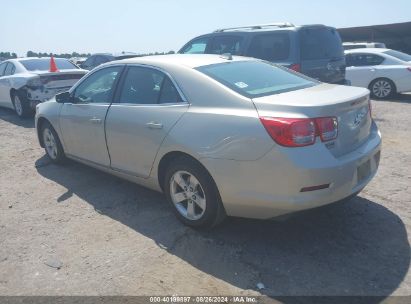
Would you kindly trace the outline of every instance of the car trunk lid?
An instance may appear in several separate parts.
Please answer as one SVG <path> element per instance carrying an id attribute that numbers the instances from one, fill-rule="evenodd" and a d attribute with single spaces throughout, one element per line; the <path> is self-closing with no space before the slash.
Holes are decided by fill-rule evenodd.
<path id="1" fill-rule="evenodd" d="M 260 117 L 304 118 L 336 117 L 338 122 L 338 135 L 336 139 L 324 143 L 331 153 L 336 157 L 352 152 L 365 142 L 370 133 L 372 121 L 370 114 L 369 103 L 369 91 L 362 88 L 358 88 L 325 84 L 322 84 L 301 90 L 255 98 L 253 100 Z M 317 137 L 316 142 L 321 142 L 320 138 Z"/>
<path id="2" fill-rule="evenodd" d="M 45 89 L 59 89 L 68 88 L 72 86 L 81 78 L 87 73 L 87 71 L 76 69 L 71 70 L 62 70 L 58 72 L 42 72 L 37 74 L 40 78 L 41 83 Z"/>

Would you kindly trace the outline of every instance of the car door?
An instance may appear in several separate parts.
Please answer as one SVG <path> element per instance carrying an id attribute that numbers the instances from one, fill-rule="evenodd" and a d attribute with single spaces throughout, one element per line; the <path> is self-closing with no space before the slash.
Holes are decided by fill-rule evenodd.
<path id="1" fill-rule="evenodd" d="M 222 54 L 229 53 L 233 55 L 241 55 L 242 49 L 244 48 L 242 47 L 243 41 L 243 37 L 238 35 L 225 35 L 223 36 L 217 36 L 212 39 L 210 46 L 207 50 L 207 53 L 212 54 Z"/>
<path id="2" fill-rule="evenodd" d="M 11 84 L 10 77 L 14 77 L 13 76 L 15 72 L 15 67 L 13 63 L 9 62 L 8 62 L 4 70 L 2 77 L 0 77 L 0 97 L 1 105 L 6 107 L 13 108 L 13 104 L 10 96 Z"/>
<path id="3" fill-rule="evenodd" d="M 9 95 L 10 89 L 8 83 L 8 79 L 4 77 L 5 70 L 8 63 L 6 62 L 0 64 L 0 105 L 3 106 L 5 105 L 9 97 L 7 98 L 8 93 Z"/>
<path id="4" fill-rule="evenodd" d="M 123 67 L 122 65 L 103 68 L 93 72 L 78 85 L 71 94 L 70 102 L 63 104 L 60 114 L 60 126 L 66 154 L 77 158 L 108 167 L 110 166 L 110 162 L 105 139 L 105 132 L 104 127 L 105 117 L 113 96 L 114 89 Z"/>
<path id="5" fill-rule="evenodd" d="M 189 106 L 175 84 L 170 77 L 160 70 L 153 68 L 133 65 L 128 67 L 124 74 L 120 87 L 108 112 L 106 120 L 106 131 L 107 145 L 111 159 L 111 165 L 112 169 L 132 175 L 142 177 L 148 177 L 150 173 L 155 158 L 161 144 L 168 133 L 178 120 L 187 110 Z"/>
<path id="6" fill-rule="evenodd" d="M 374 79 L 377 71 L 377 66 L 383 62 L 384 58 L 380 56 L 371 54 L 359 53 L 349 54 L 346 57 L 347 66 L 346 71 L 346 78 L 351 81 L 352 86 L 368 87 L 369 83 Z"/>

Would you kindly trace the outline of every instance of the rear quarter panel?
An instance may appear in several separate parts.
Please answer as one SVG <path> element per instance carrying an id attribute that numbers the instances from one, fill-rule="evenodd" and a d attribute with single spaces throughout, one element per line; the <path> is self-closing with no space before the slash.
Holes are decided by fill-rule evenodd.
<path id="1" fill-rule="evenodd" d="M 178 151 L 184 152 L 198 159 L 207 158 L 229 159 L 247 161 L 255 160 L 263 156 L 273 147 L 274 143 L 269 136 L 260 121 L 256 110 L 251 100 L 240 95 L 199 72 L 188 69 L 185 73 L 180 71 L 176 73 L 170 72 L 184 93 L 191 106 L 171 130 L 161 146 L 155 162 L 155 169 L 163 156 L 169 152 Z"/>

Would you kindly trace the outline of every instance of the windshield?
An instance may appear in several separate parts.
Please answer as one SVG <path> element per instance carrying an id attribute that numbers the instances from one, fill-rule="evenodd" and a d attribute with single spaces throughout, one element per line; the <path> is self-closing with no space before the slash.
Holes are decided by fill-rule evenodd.
<path id="1" fill-rule="evenodd" d="M 335 29 L 326 27 L 321 27 L 319 28 L 309 28 L 301 30 L 301 56 L 303 60 L 309 60 L 326 59 L 343 57 L 343 49 L 341 39 L 338 33 Z"/>
<path id="2" fill-rule="evenodd" d="M 50 68 L 50 58 L 34 58 L 36 59 L 21 60 L 20 63 L 29 71 L 48 71 Z M 69 61 L 70 60 L 59 58 L 54 58 L 55 62 L 59 70 L 73 69 L 77 69 L 79 68 Z"/>
<path id="3" fill-rule="evenodd" d="M 318 82 L 306 77 L 283 68 L 264 61 L 256 61 L 240 61 L 223 63 L 203 66 L 196 69 L 235 91 L 247 97 L 252 98 L 292 91 L 316 85 Z"/>
<path id="4" fill-rule="evenodd" d="M 393 50 L 389 50 L 384 52 L 386 54 L 406 62 L 411 61 L 411 55 L 408 55 L 408 54 Z"/>

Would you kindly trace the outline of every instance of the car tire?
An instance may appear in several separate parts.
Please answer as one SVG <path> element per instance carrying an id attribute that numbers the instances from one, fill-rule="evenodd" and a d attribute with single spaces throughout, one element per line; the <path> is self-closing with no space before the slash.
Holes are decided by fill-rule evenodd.
<path id="1" fill-rule="evenodd" d="M 20 118 L 24 118 L 33 116 L 34 112 L 30 107 L 28 100 L 23 95 L 16 92 L 15 92 L 11 94 L 13 106 L 16 113 Z"/>
<path id="2" fill-rule="evenodd" d="M 62 164 L 66 159 L 65 154 L 62 145 L 56 132 L 49 122 L 44 122 L 41 126 L 41 133 L 42 142 L 44 146 L 46 154 L 50 158 L 52 162 Z"/>
<path id="3" fill-rule="evenodd" d="M 219 224 L 225 219 L 226 215 L 217 187 L 208 172 L 196 161 L 188 157 L 182 157 L 173 161 L 166 170 L 163 188 L 167 198 L 179 220 L 188 226 L 201 229 L 209 229 Z"/>
<path id="4" fill-rule="evenodd" d="M 371 96 L 376 99 L 386 99 L 391 97 L 395 95 L 396 93 L 396 89 L 395 85 L 393 81 L 387 78 L 379 78 L 372 81 L 369 87 L 370 93 L 371 91 Z"/>

